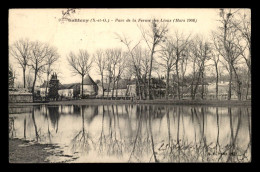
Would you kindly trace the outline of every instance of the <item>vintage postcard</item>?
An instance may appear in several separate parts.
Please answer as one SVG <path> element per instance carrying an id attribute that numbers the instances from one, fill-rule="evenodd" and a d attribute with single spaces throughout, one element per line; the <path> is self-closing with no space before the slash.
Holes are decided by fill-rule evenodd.
<path id="1" fill-rule="evenodd" d="M 251 162 L 251 10 L 242 8 L 208 8 L 108 8 L 28 9 L 9 9 L 9 59 L 8 83 L 9 103 L 9 163 L 136 163 L 196 163 Z"/>

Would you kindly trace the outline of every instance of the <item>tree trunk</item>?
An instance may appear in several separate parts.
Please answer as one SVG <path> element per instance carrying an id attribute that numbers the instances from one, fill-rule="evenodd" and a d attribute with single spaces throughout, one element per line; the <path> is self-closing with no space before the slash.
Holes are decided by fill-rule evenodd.
<path id="1" fill-rule="evenodd" d="M 195 100 L 196 97 L 196 93 L 198 88 L 199 81 L 201 76 L 200 77 L 201 73 L 201 69 L 200 68 L 199 73 L 195 87 L 193 91 L 194 96 L 193 94 Z"/>
<path id="2" fill-rule="evenodd" d="M 193 101 L 195 98 L 193 92 L 193 84 L 194 84 L 192 80 L 191 87 L 191 97 Z"/>
<path id="3" fill-rule="evenodd" d="M 112 89 L 113 87 L 112 92 L 112 99 L 114 97 L 114 93 L 115 85 L 116 80 L 114 78 L 113 85 Z"/>
<path id="4" fill-rule="evenodd" d="M 180 85 L 179 81 L 179 77 L 178 64 L 179 59 L 178 61 L 179 58 L 179 55 L 177 54 L 176 64 L 176 68 L 177 82 L 177 93 L 179 101 L 180 99 L 180 86 L 178 85 Z"/>
<path id="5" fill-rule="evenodd" d="M 167 69 L 166 83 L 166 96 L 165 94 L 166 100 L 168 100 L 169 90 L 169 75 L 170 71 L 171 70 Z"/>
<path id="6" fill-rule="evenodd" d="M 26 68 L 24 66 L 23 71 L 23 76 L 24 84 L 24 88 L 26 88 L 26 83 L 25 74 Z"/>
<path id="7" fill-rule="evenodd" d="M 148 100 L 152 99 L 151 98 L 150 91 L 150 87 L 151 83 L 150 85 L 151 79 L 152 66 L 153 60 L 154 49 L 155 47 L 153 43 L 152 51 L 151 52 L 150 67 L 149 71 L 148 84 Z"/>
<path id="8" fill-rule="evenodd" d="M 34 99 L 34 90 L 37 77 L 37 71 L 35 71 L 34 79 L 33 84 L 32 91 L 33 97 L 33 101 Z"/>
<path id="9" fill-rule="evenodd" d="M 250 87 L 250 81 L 251 75 L 250 77 L 250 72 L 248 72 L 248 77 L 247 84 L 246 95 L 246 99 L 247 101 Z"/>
<path id="10" fill-rule="evenodd" d="M 141 91 L 141 87 L 139 79 L 137 79 L 138 90 L 139 96 L 140 101 L 142 98 Z"/>
<path id="11" fill-rule="evenodd" d="M 204 72 L 203 72 L 205 70 L 203 69 L 202 74 L 201 74 L 201 84 L 203 84 L 201 85 L 203 87 L 201 88 L 201 99 L 203 100 L 204 99 Z M 204 68 L 204 67 L 203 67 Z"/>
<path id="12" fill-rule="evenodd" d="M 102 93 L 102 99 L 104 96 L 104 87 L 103 76 L 103 72 L 101 75 L 101 79 Z"/>
<path id="13" fill-rule="evenodd" d="M 195 69 L 196 71 L 195 66 L 195 60 L 193 63 L 193 76 L 191 84 L 191 97 L 193 101 L 195 99 L 194 94 L 194 90 L 193 85 L 194 87 L 194 81 L 196 77 L 196 74 Z"/>
<path id="14" fill-rule="evenodd" d="M 115 81 L 117 82 L 116 87 L 117 88 L 116 91 L 116 99 L 118 96 L 118 81 L 120 80 Z"/>
<path id="15" fill-rule="evenodd" d="M 232 68 L 230 64 L 229 66 L 229 70 L 230 68 L 229 75 L 229 85 L 228 96 L 228 100 L 231 100 L 231 92 L 232 86 L 231 88 L 232 80 Z"/>
<path id="16" fill-rule="evenodd" d="M 216 98 L 218 101 L 218 82 L 219 78 L 218 69 L 217 63 L 215 63 L 216 75 Z"/>
<path id="17" fill-rule="evenodd" d="M 237 92 L 238 100 L 241 100 L 241 80 L 240 82 L 239 77 L 237 73 L 235 67 L 234 69 L 234 65 L 232 65 L 232 67 L 234 71 L 236 77 L 237 87 Z"/>
<path id="18" fill-rule="evenodd" d="M 47 73 L 47 78 L 45 92 L 45 100 L 47 97 L 47 91 L 49 83 L 48 84 L 49 80 L 49 73 Z"/>
<path id="19" fill-rule="evenodd" d="M 111 80 L 110 77 L 110 73 L 109 76 L 109 83 L 107 93 L 107 97 L 109 97 L 110 87 Z"/>
<path id="20" fill-rule="evenodd" d="M 81 94 L 81 98 L 83 98 L 83 93 L 84 93 L 83 89 L 83 85 L 84 75 L 81 75 L 82 79 L 82 81 L 81 88 L 82 86 Z"/>

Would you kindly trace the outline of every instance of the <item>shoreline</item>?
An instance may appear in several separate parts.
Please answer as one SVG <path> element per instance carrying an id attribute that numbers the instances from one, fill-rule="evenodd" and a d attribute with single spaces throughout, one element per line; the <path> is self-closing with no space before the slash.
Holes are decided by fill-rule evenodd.
<path id="1" fill-rule="evenodd" d="M 9 163 L 20 163 L 18 164 L 25 163 L 50 163 L 46 158 L 52 155 L 54 153 L 47 151 L 47 149 L 52 150 L 56 148 L 58 146 L 51 144 L 44 144 L 36 143 L 30 144 L 30 141 L 17 138 L 9 138 L 9 155 L 8 160 L 9 158 Z"/>
<path id="2" fill-rule="evenodd" d="M 71 100 L 57 101 L 53 101 L 45 103 L 41 102 L 33 103 L 9 103 L 9 107 L 29 106 L 40 105 L 91 105 L 102 105 L 123 104 L 141 104 L 166 105 L 185 105 L 214 106 L 251 106 L 251 100 L 245 100 L 241 101 L 235 100 L 188 100 L 168 100 L 164 99 L 150 100 L 133 100 L 135 101 L 127 100 L 117 100 L 97 99 L 83 99 L 79 100 Z"/>

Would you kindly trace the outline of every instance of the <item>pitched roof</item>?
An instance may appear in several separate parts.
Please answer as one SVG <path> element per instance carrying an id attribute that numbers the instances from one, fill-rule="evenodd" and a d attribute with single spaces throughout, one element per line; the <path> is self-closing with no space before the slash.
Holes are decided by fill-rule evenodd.
<path id="1" fill-rule="evenodd" d="M 118 82 L 118 86 L 116 82 L 115 84 L 115 88 L 118 89 L 126 89 L 127 87 L 127 80 L 123 79 L 120 79 Z"/>
<path id="2" fill-rule="evenodd" d="M 74 83 L 70 84 L 61 84 L 59 85 L 59 89 L 76 89 L 77 85 L 80 85 L 80 83 Z"/>
<path id="3" fill-rule="evenodd" d="M 96 85 L 96 84 L 93 80 L 88 74 L 83 80 L 83 84 L 86 85 Z"/>

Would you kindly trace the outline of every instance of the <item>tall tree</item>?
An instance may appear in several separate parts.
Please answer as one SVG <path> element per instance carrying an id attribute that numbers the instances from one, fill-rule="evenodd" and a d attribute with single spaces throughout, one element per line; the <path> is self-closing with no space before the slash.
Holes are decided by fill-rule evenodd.
<path id="1" fill-rule="evenodd" d="M 121 36 L 117 34 L 117 37 L 120 41 L 121 42 L 126 46 L 128 54 L 129 54 L 131 62 L 131 66 L 133 66 L 136 80 L 139 96 L 139 99 L 142 99 L 141 90 L 141 78 L 140 69 L 140 65 L 138 65 L 137 59 L 135 55 L 135 52 L 134 52 L 136 48 L 137 48 L 141 41 L 137 42 L 134 46 L 131 45 L 132 41 L 127 38 L 125 37 L 127 36 Z"/>
<path id="2" fill-rule="evenodd" d="M 237 35 L 238 39 L 242 39 L 243 40 L 241 44 L 238 44 L 238 46 L 243 53 L 241 55 L 242 57 L 245 61 L 248 69 L 247 74 L 248 74 L 246 84 L 246 99 L 247 99 L 249 92 L 251 81 L 251 16 L 248 9 L 244 9 L 243 12 L 239 12 L 238 15 L 238 16 L 233 22 L 234 27 L 238 30 L 238 34 Z M 246 47 L 245 51 L 242 50 Z"/>
<path id="3" fill-rule="evenodd" d="M 146 43 L 150 51 L 150 63 L 148 79 L 148 99 L 152 98 L 151 97 L 150 91 L 151 83 L 151 76 L 152 72 L 154 55 L 156 52 L 157 51 L 156 48 L 163 39 L 164 41 L 166 35 L 168 31 L 168 27 L 166 24 L 157 22 L 154 18 L 149 26 L 149 29 L 147 30 L 141 27 L 139 27 L 141 31 L 142 36 Z"/>
<path id="4" fill-rule="evenodd" d="M 101 85 L 103 90 L 102 91 L 102 97 L 104 97 L 104 75 L 106 67 L 107 61 L 106 62 L 105 52 L 100 49 L 98 50 L 97 50 L 93 56 L 95 60 L 95 62 L 98 68 L 99 73 L 101 76 Z"/>
<path id="5" fill-rule="evenodd" d="M 23 85 L 25 89 L 26 87 L 26 81 L 25 77 L 26 67 L 27 69 L 30 53 L 30 49 L 31 45 L 29 40 L 27 39 L 20 39 L 12 44 L 10 48 L 10 53 L 18 62 L 21 67 L 22 67 L 23 71 Z"/>
<path id="6" fill-rule="evenodd" d="M 169 83 L 170 73 L 173 69 L 173 68 L 176 63 L 176 56 L 174 54 L 174 48 L 171 43 L 166 40 L 164 44 L 162 46 L 160 53 L 159 58 L 161 62 L 158 63 L 166 70 L 166 92 L 165 96 L 168 101 L 169 93 Z"/>
<path id="7" fill-rule="evenodd" d="M 118 65 L 122 59 L 121 60 L 122 50 L 120 49 L 112 49 L 112 51 L 113 55 L 111 56 L 112 58 L 111 57 L 112 63 L 112 71 L 111 69 L 112 73 L 113 84 L 112 87 L 112 98 L 114 97 L 115 83 L 116 85 L 117 77 L 116 70 Z"/>
<path id="8" fill-rule="evenodd" d="M 34 72 L 34 79 L 32 89 L 32 93 L 34 93 L 35 86 L 36 82 L 37 79 L 44 70 L 44 68 L 47 63 L 46 64 L 46 59 L 50 54 L 50 46 L 48 44 L 39 42 L 40 41 L 35 41 L 37 42 L 32 42 L 31 47 L 31 53 L 29 60 L 30 58 L 29 64 Z"/>
<path id="9" fill-rule="evenodd" d="M 232 87 L 233 71 L 234 73 L 236 78 L 237 88 L 238 97 L 240 100 L 241 96 L 241 82 L 236 71 L 237 69 L 235 66 L 239 60 L 239 58 L 242 54 L 244 52 L 245 48 L 241 49 L 239 46 L 241 40 L 237 37 L 238 31 L 238 30 L 233 24 L 235 13 L 239 10 L 233 11 L 230 9 L 220 9 L 220 14 L 219 12 L 221 26 L 219 27 L 218 31 L 214 32 L 213 37 L 214 41 L 214 45 L 218 52 L 224 59 L 226 62 L 228 66 L 229 76 L 229 81 L 228 100 L 232 99 L 231 98 L 232 92 Z"/>
<path id="10" fill-rule="evenodd" d="M 114 50 L 112 49 L 108 49 L 105 51 L 106 57 L 106 61 L 107 61 L 106 65 L 106 69 L 108 74 L 107 73 L 108 82 L 107 97 L 109 97 L 110 90 L 110 86 L 113 78 L 113 71 L 112 66 L 113 68 L 112 64 L 113 66 L 113 60 L 115 53 L 114 55 Z"/>
<path id="11" fill-rule="evenodd" d="M 195 87 L 193 91 L 192 99 L 195 99 L 195 96 L 200 83 L 201 85 L 201 98 L 204 99 L 204 91 L 205 93 L 204 86 L 204 78 L 205 73 L 206 61 L 209 60 L 211 52 L 211 48 L 209 42 L 205 40 L 204 41 L 202 37 L 197 36 L 193 42 L 192 47 L 192 53 L 194 57 L 195 55 L 196 62 L 198 69 L 198 70 L 195 75 L 196 79 L 194 77 L 195 83 Z M 193 86 L 193 83 L 192 84 Z"/>
<path id="12" fill-rule="evenodd" d="M 72 52 L 70 52 L 67 58 L 68 61 L 70 66 L 71 66 L 73 73 L 76 74 L 80 75 L 81 77 L 82 82 L 81 83 L 81 94 L 82 98 L 84 95 L 83 88 L 83 84 L 84 76 L 88 74 L 89 73 L 92 66 L 93 59 L 91 59 L 87 51 L 85 50 L 79 50 L 78 54 L 76 54 Z"/>
<path id="13" fill-rule="evenodd" d="M 117 73 L 115 74 L 116 86 L 117 90 L 116 91 L 116 98 L 118 95 L 118 88 L 119 80 L 121 79 L 121 75 L 124 73 L 126 66 L 127 61 L 127 57 L 128 53 L 124 52 L 121 52 L 120 59 L 118 62 L 117 69 L 116 68 Z"/>
<path id="14" fill-rule="evenodd" d="M 178 99 L 180 99 L 181 98 L 180 83 L 179 69 L 179 65 L 180 59 L 184 56 L 186 56 L 185 51 L 188 45 L 189 45 L 190 33 L 188 36 L 184 36 L 184 34 L 179 32 L 177 29 L 174 33 L 175 34 L 171 37 L 167 38 L 172 47 L 173 47 L 174 51 L 175 61 L 175 68 L 177 80 L 177 89 Z"/>
<path id="15" fill-rule="evenodd" d="M 243 49 L 243 47 L 247 46 L 246 47 L 248 51 L 243 51 L 248 53 L 243 53 L 241 54 L 245 61 L 250 73 L 251 73 L 251 18 L 250 13 L 247 13 L 247 11 L 242 12 L 244 13 L 240 13 L 238 14 L 239 18 L 234 19 L 232 22 L 234 26 L 238 31 L 239 38 L 241 38 L 246 42 L 243 42 L 243 45 L 239 45 L 241 49 L 242 51 Z"/>

